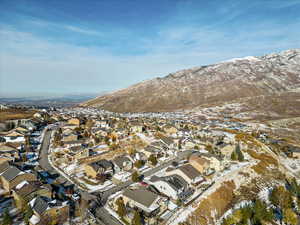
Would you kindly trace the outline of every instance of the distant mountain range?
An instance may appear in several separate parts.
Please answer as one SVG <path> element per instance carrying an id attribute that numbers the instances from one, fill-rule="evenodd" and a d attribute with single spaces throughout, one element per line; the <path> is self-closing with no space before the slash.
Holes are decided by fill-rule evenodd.
<path id="1" fill-rule="evenodd" d="M 289 92 L 299 93 L 300 87 L 300 49 L 293 49 L 282 52 L 270 54 L 259 57 L 252 57 L 239 58 L 211 65 L 182 70 L 168 75 L 162 78 L 157 78 L 139 83 L 130 87 L 101 96 L 83 103 L 81 105 L 86 107 L 91 106 L 117 112 L 161 112 L 194 109 L 198 107 L 245 99 L 254 98 L 258 96 L 267 96 L 280 95 Z"/>
<path id="2" fill-rule="evenodd" d="M 65 107 L 72 106 L 96 97 L 96 95 L 88 94 L 90 95 L 69 95 L 50 97 L 41 97 L 43 96 L 37 97 L 0 97 L 0 103 L 10 104 L 14 104 L 30 106 L 45 107 Z"/>

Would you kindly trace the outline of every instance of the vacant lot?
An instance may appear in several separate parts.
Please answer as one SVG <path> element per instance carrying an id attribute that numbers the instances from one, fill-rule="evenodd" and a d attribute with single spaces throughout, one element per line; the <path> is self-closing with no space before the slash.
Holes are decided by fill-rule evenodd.
<path id="1" fill-rule="evenodd" d="M 3 122 L 8 120 L 21 119 L 27 119 L 32 117 L 36 111 L 32 110 L 16 109 L 6 109 L 4 110 L 0 110 L 0 122 Z"/>

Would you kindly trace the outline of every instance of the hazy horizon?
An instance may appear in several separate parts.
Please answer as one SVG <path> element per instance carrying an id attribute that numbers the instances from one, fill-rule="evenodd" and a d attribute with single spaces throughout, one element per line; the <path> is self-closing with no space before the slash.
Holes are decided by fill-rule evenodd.
<path id="1" fill-rule="evenodd" d="M 210 64 L 234 58 L 249 56 L 258 56 L 274 52 L 300 47 L 300 1 L 296 0 L 285 1 L 279 0 L 255 0 L 250 2 L 245 0 L 238 1 L 232 0 L 224 2 L 220 0 L 206 1 L 189 0 L 117 1 L 81 1 L 77 0 L 71 1 L 54 0 L 50 1 L 26 0 L 1 0 L 0 5 L 2 11 L 0 15 L 0 96 L 38 96 L 67 95 L 77 93 L 85 95 L 93 93 L 111 92 L 145 80 L 163 76 L 181 69 Z"/>

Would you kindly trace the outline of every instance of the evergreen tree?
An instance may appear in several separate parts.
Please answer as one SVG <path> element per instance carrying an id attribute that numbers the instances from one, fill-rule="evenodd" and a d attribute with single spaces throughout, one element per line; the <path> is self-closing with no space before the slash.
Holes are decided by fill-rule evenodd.
<path id="1" fill-rule="evenodd" d="M 236 151 L 233 151 L 231 155 L 231 160 L 236 161 L 238 157 Z"/>
<path id="2" fill-rule="evenodd" d="M 137 210 L 134 212 L 133 225 L 142 225 L 141 220 L 141 215 L 140 214 Z"/>
<path id="3" fill-rule="evenodd" d="M 137 168 L 141 168 L 144 164 L 145 163 L 141 160 L 137 160 L 134 164 L 135 167 Z"/>
<path id="4" fill-rule="evenodd" d="M 297 197 L 299 196 L 300 198 L 300 185 L 298 185 L 298 184 L 295 177 L 294 177 L 291 182 L 290 185 L 290 189 L 293 194 Z"/>
<path id="5" fill-rule="evenodd" d="M 267 205 L 259 199 L 255 201 L 253 209 L 254 209 L 254 219 L 255 223 L 259 223 L 263 221 L 272 221 L 272 220 L 274 217 L 272 211 L 271 211 L 267 209 Z"/>
<path id="6" fill-rule="evenodd" d="M 292 195 L 286 190 L 284 186 L 280 186 L 275 188 L 274 188 L 272 192 L 271 193 L 270 197 L 270 201 L 276 206 L 282 209 L 287 209 L 292 207 Z"/>
<path id="7" fill-rule="evenodd" d="M 27 203 L 24 210 L 24 221 L 26 225 L 29 224 L 29 220 L 33 214 L 33 212 L 31 208 Z"/>
<path id="8" fill-rule="evenodd" d="M 283 220 L 286 224 L 293 225 L 297 225 L 298 223 L 298 217 L 296 213 L 290 208 L 286 209 L 284 209 L 283 212 Z"/>
<path id="9" fill-rule="evenodd" d="M 137 171 L 134 171 L 132 174 L 132 181 L 134 182 L 138 182 L 140 179 L 139 175 Z"/>
<path id="10" fill-rule="evenodd" d="M 9 214 L 8 210 L 7 208 L 4 212 L 3 217 L 3 222 L 2 220 L 3 224 L 4 225 L 12 225 L 13 224 L 13 220 Z"/>
<path id="11" fill-rule="evenodd" d="M 156 156 L 152 154 L 151 154 L 148 159 L 148 160 L 153 166 L 157 165 L 158 162 Z"/>
<path id="12" fill-rule="evenodd" d="M 244 157 L 242 152 L 240 148 L 240 147 L 239 143 L 236 147 L 235 151 L 237 155 L 238 160 L 240 161 L 244 161 Z"/>
<path id="13" fill-rule="evenodd" d="M 120 217 L 124 217 L 126 214 L 126 210 L 124 202 L 122 197 L 121 197 L 117 200 L 116 204 L 117 202 L 117 212 Z"/>

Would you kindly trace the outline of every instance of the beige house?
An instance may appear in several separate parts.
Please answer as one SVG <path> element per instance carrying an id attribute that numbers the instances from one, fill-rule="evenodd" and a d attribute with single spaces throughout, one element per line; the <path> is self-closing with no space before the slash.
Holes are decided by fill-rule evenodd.
<path id="1" fill-rule="evenodd" d="M 127 205 L 131 207 L 132 208 L 137 208 L 143 211 L 147 217 L 151 217 L 157 215 L 161 212 L 166 209 L 166 201 L 160 196 L 144 188 L 130 189 L 128 188 L 123 191 L 122 196 L 125 205 Z"/>
<path id="2" fill-rule="evenodd" d="M 36 181 L 37 179 L 35 175 L 30 173 L 26 173 L 22 171 L 21 172 L 18 168 L 11 166 L 5 171 L 0 175 L 2 187 L 5 188 L 3 189 L 9 192 L 20 183 L 25 180 L 28 181 Z"/>
<path id="3" fill-rule="evenodd" d="M 164 132 L 168 134 L 169 135 L 171 135 L 177 133 L 177 129 L 173 126 L 169 125 L 167 125 L 163 127 Z"/>
<path id="4" fill-rule="evenodd" d="M 43 185 L 38 181 L 29 182 L 25 180 L 19 184 L 14 188 L 13 189 L 13 196 L 17 207 L 21 210 L 25 207 L 26 204 L 38 195 L 43 196 L 47 196 L 45 197 L 51 198 L 51 191 L 52 189 L 50 185 Z"/>
<path id="5" fill-rule="evenodd" d="M 300 148 L 298 147 L 294 147 L 291 149 L 292 157 L 294 157 L 300 159 Z"/>
<path id="6" fill-rule="evenodd" d="M 136 133 L 141 133 L 143 131 L 143 127 L 144 125 L 142 123 L 138 122 L 131 122 L 130 125 L 130 131 Z"/>
<path id="7" fill-rule="evenodd" d="M 70 212 L 69 206 L 66 202 L 62 202 L 58 200 L 53 200 L 44 196 L 37 196 L 29 202 L 29 204 L 33 211 L 33 214 L 29 221 L 29 225 L 45 225 L 60 224 L 64 224 L 69 218 L 69 210 Z"/>
<path id="8" fill-rule="evenodd" d="M 201 173 L 203 174 L 204 173 L 210 168 L 210 161 L 206 159 L 195 154 L 193 154 L 189 159 L 189 163 L 196 169 Z"/>
<path id="9" fill-rule="evenodd" d="M 204 179 L 199 171 L 190 164 L 185 164 L 181 166 L 180 166 L 177 168 L 171 168 L 169 167 L 166 171 L 166 175 L 169 176 L 174 175 L 178 175 L 182 177 L 189 185 L 195 185 L 200 183 L 205 180 Z"/>
<path id="10" fill-rule="evenodd" d="M 64 135 L 62 139 L 63 142 L 76 141 L 78 140 L 78 135 L 74 134 L 70 134 L 68 135 Z"/>
<path id="11" fill-rule="evenodd" d="M 86 175 L 95 179 L 96 178 L 100 175 L 108 173 L 113 173 L 113 165 L 110 161 L 106 160 L 101 160 L 99 161 L 87 164 L 84 167 Z"/>
<path id="12" fill-rule="evenodd" d="M 222 155 L 223 154 L 225 157 L 225 158 L 230 159 L 232 153 L 235 149 L 235 145 L 227 144 L 225 144 L 221 146 L 220 145 L 219 149 Z"/>
<path id="13" fill-rule="evenodd" d="M 72 118 L 68 120 L 68 124 L 72 124 L 78 126 L 80 126 L 81 122 L 80 119 L 76 118 Z"/>

